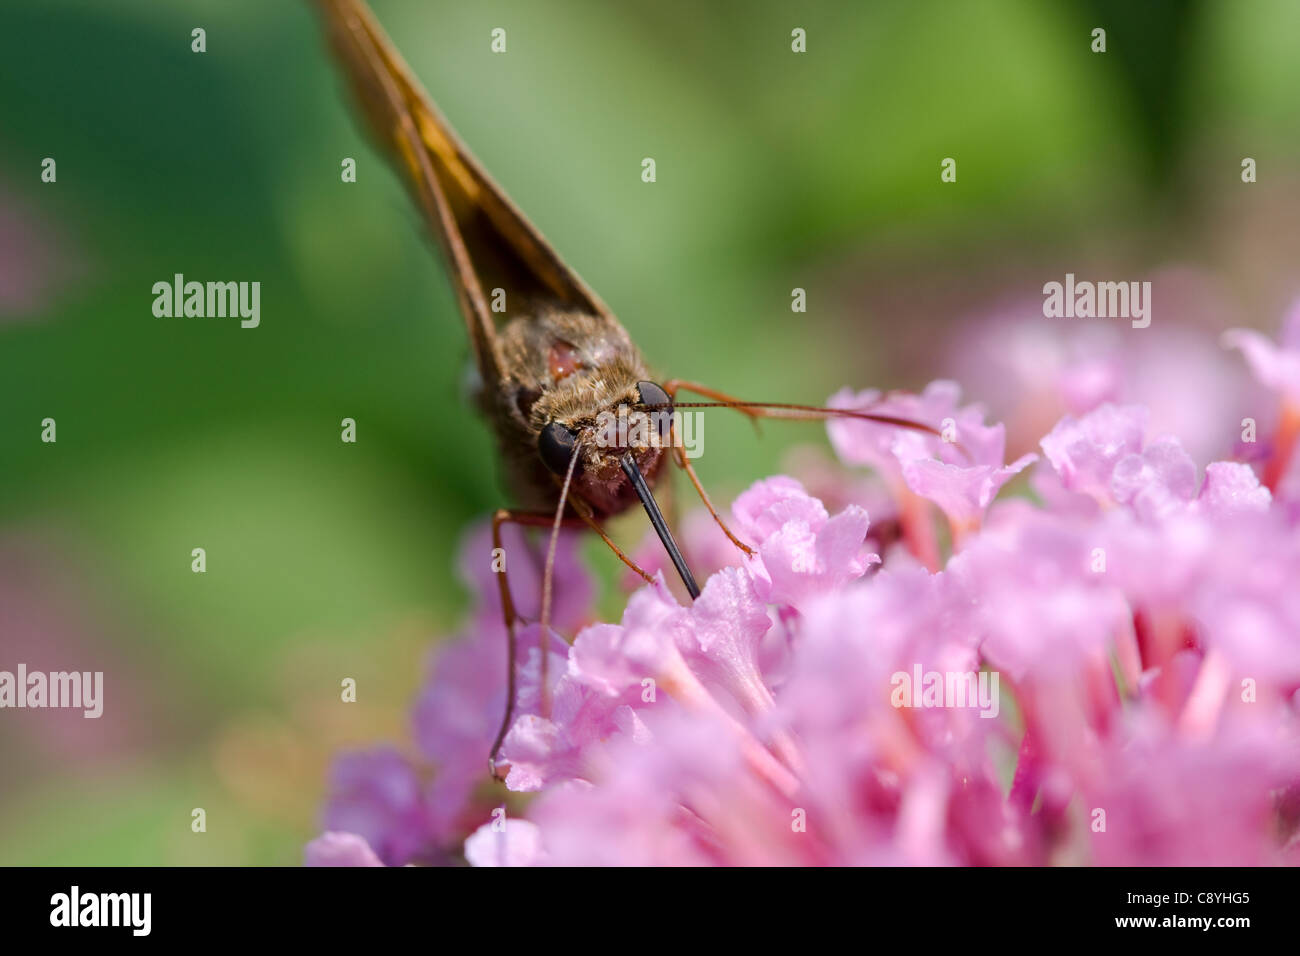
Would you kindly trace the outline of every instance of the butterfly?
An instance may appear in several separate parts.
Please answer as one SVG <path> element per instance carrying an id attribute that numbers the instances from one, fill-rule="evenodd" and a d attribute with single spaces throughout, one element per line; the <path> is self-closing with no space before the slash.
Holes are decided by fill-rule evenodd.
<path id="1" fill-rule="evenodd" d="M 540 620 L 542 711 L 549 709 L 546 646 L 549 630 L 556 543 L 561 527 L 587 528 L 597 534 L 621 561 L 647 581 L 654 581 L 604 532 L 604 521 L 640 503 L 692 599 L 701 592 L 653 493 L 670 462 L 686 474 L 708 511 L 734 545 L 750 556 L 754 551 L 729 529 L 706 493 L 679 439 L 680 410 L 729 407 L 755 418 L 822 419 L 841 415 L 938 434 L 928 425 L 866 411 L 793 404 L 744 401 L 697 382 L 656 379 L 632 338 L 608 307 L 567 264 L 486 171 L 449 126 L 363 0 L 316 0 L 347 78 L 373 134 L 397 166 L 443 252 L 469 336 L 478 383 L 475 401 L 495 432 L 514 508 L 496 510 L 492 520 L 493 554 L 503 554 L 502 526 L 510 524 L 551 529 L 543 576 Z M 518 615 L 503 562 L 495 566 L 508 642 L 507 704 L 488 759 L 494 777 L 499 773 L 497 754 L 514 718 Z M 683 391 L 709 400 L 681 402 Z"/>

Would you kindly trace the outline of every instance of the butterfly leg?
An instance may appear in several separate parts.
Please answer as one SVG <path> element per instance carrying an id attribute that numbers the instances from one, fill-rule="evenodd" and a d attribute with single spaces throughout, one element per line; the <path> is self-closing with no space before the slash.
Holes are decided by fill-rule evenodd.
<path id="1" fill-rule="evenodd" d="M 504 561 L 498 576 L 498 586 L 503 616 L 507 634 L 507 689 L 506 706 L 502 721 L 490 751 L 489 764 L 493 778 L 499 781 L 497 758 L 504 739 L 512 725 L 517 691 L 516 676 L 517 655 L 516 624 L 522 621 L 511 595 Z M 499 509 L 494 513 L 492 521 L 492 538 L 494 553 L 504 555 L 501 529 L 503 525 L 514 524 L 526 527 L 552 528 L 555 518 L 553 514 Z M 564 518 L 562 526 L 568 528 L 591 528 L 620 560 L 647 581 L 653 583 L 653 578 L 630 559 L 609 537 L 600 526 L 591 511 L 581 499 L 571 498 L 570 503 L 579 514 L 579 518 Z"/>
<path id="2" fill-rule="evenodd" d="M 497 576 L 500 601 L 507 635 L 507 684 L 506 705 L 502 722 L 492 745 L 489 756 L 489 766 L 494 779 L 501 780 L 497 768 L 497 758 L 501 745 L 513 722 L 516 693 L 516 673 L 517 647 L 515 627 L 522 619 L 518 613 L 512 598 L 507 577 L 507 565 L 501 532 L 502 525 L 514 524 L 524 527 L 552 527 L 555 515 L 537 512 L 527 512 L 498 509 L 492 517 L 492 542 L 495 556 L 499 555 L 503 558 Z M 575 523 L 570 519 L 564 523 L 571 528 Z"/>
<path id="3" fill-rule="evenodd" d="M 676 440 L 675 431 L 676 425 L 675 420 L 670 427 L 670 445 L 675 461 L 685 472 L 712 518 L 734 545 L 747 555 L 752 556 L 755 552 L 734 534 L 720 516 L 704 489 L 698 476 L 682 448 Z M 663 388 L 670 398 L 675 400 L 677 391 L 683 389 L 723 402 L 738 402 L 739 400 L 720 392 L 695 383 L 674 379 L 664 384 Z M 759 416 L 757 411 L 740 408 L 740 410 L 756 421 Z"/>
<path id="4" fill-rule="evenodd" d="M 594 514 L 588 505 L 580 499 L 574 497 L 569 501 L 579 515 L 582 522 L 599 536 L 602 540 L 624 564 L 641 577 L 648 583 L 654 583 L 654 578 L 627 556 L 605 532 L 596 520 Z"/>

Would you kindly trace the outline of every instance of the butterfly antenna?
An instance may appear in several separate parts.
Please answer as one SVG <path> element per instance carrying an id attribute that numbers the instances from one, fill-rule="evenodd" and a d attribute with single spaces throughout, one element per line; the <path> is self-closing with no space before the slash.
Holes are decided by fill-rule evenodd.
<path id="1" fill-rule="evenodd" d="M 580 443 L 575 442 L 561 489 L 559 501 L 551 531 L 544 567 L 539 643 L 541 650 L 539 686 L 542 717 L 549 717 L 550 703 L 549 672 L 549 638 L 554 569 L 558 540 L 568 496 L 581 447 Z"/>
<path id="2" fill-rule="evenodd" d="M 970 457 L 960 443 L 946 438 L 943 432 L 933 426 L 904 418 L 861 410 L 835 408 L 787 403 L 745 402 L 739 401 L 712 401 L 708 402 L 673 402 L 670 406 L 676 409 L 687 408 L 732 408 L 742 411 L 753 411 L 762 413 L 763 417 L 793 420 L 813 420 L 830 417 L 850 418 L 924 433 L 940 438 L 952 445 L 966 457 Z"/>

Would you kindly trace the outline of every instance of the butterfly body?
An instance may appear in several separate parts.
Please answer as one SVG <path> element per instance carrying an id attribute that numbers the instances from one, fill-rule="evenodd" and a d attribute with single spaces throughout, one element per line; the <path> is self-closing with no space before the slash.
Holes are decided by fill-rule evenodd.
<path id="1" fill-rule="evenodd" d="M 506 322 L 499 335 L 506 374 L 490 387 L 485 383 L 477 399 L 496 433 L 512 495 L 523 509 L 546 511 L 556 508 L 557 482 L 536 451 L 544 429 L 557 423 L 575 435 L 579 456 L 570 493 L 584 500 L 598 518 L 614 516 L 639 502 L 621 466 L 621 457 L 630 450 L 647 482 L 652 484 L 660 474 L 665 454 L 657 430 L 647 442 L 619 443 L 617 432 L 610 433 L 608 422 L 618 420 L 620 411 L 634 434 L 641 403 L 640 385 L 651 379 L 642 356 L 623 327 L 613 317 L 579 313 L 552 307 Z"/>

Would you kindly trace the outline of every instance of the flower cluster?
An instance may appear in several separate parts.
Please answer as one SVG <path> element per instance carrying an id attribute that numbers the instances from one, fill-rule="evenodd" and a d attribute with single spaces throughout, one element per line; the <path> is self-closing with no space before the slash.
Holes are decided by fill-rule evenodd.
<path id="1" fill-rule="evenodd" d="M 842 464 L 871 466 L 874 484 L 817 475 L 818 497 L 790 476 L 760 480 L 733 502 L 729 525 L 755 552 L 745 556 L 706 519 L 691 517 L 681 537 L 695 566 L 712 572 L 696 602 L 680 602 L 663 576 L 631 594 L 619 623 L 587 622 L 591 591 L 571 538 L 560 538 L 548 667 L 537 626 L 521 628 L 516 719 L 501 748 L 510 805 L 487 779 L 486 755 L 504 704 L 504 631 L 482 533 L 467 543 L 464 566 L 480 571 L 471 626 L 440 649 L 414 715 L 418 760 L 391 749 L 342 756 L 336 764 L 321 837 L 308 846 L 308 862 L 334 866 L 466 860 L 475 865 L 1264 864 L 1295 861 L 1300 843 L 1300 480 L 1300 308 L 1277 345 L 1246 331 L 1230 334 L 1279 407 L 1253 449 L 1237 442 L 1239 421 L 1222 423 L 1230 459 L 1199 466 L 1177 438 L 1154 430 L 1146 406 L 1101 401 L 1062 418 L 1031 453 L 1005 463 L 1006 433 L 948 381 L 934 382 L 919 395 L 836 394 L 830 404 L 930 423 L 937 436 L 843 417 L 829 422 L 830 440 Z M 525 619 L 536 620 L 537 571 L 516 560 L 510 582 Z M 996 497 L 1017 475 L 1028 493 Z M 528 553 L 518 537 L 508 552 Z"/>

